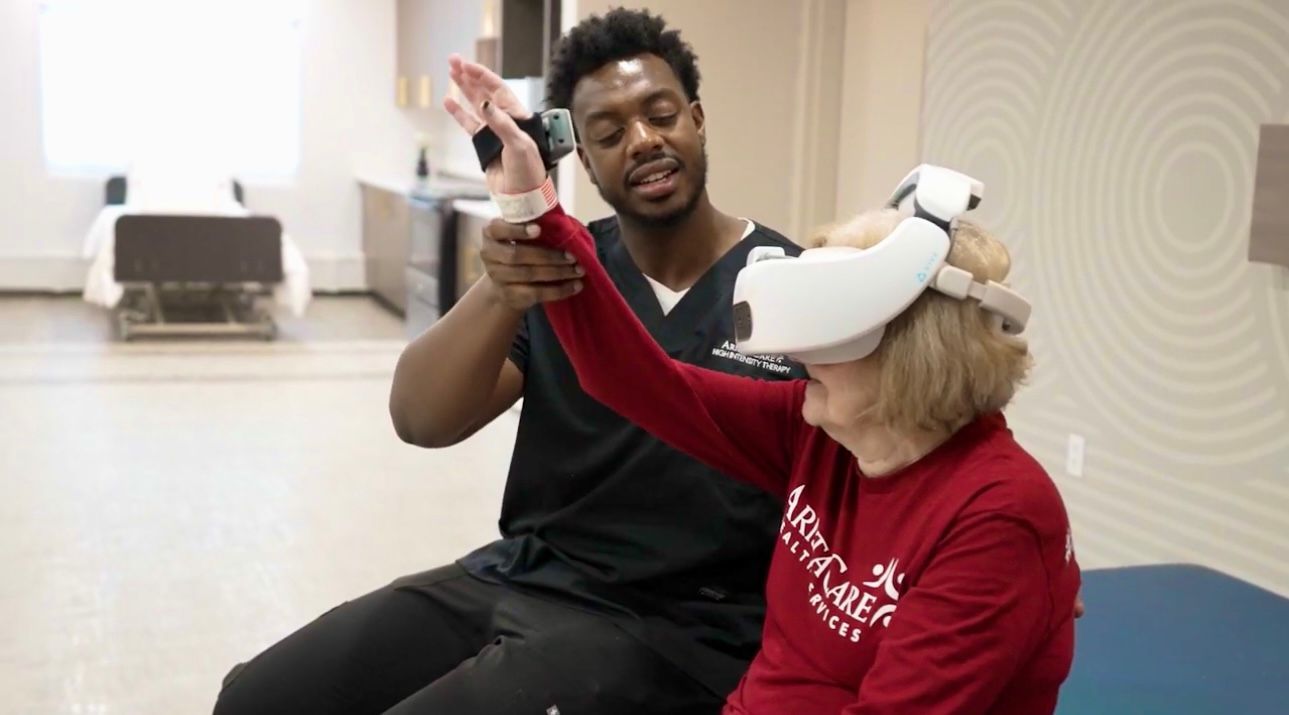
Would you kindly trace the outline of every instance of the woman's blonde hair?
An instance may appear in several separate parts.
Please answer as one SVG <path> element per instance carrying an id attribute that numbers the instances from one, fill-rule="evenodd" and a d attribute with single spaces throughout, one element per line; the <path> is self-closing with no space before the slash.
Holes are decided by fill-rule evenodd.
<path id="1" fill-rule="evenodd" d="M 994 317 L 973 300 L 958 300 L 929 289 L 889 324 L 874 357 L 880 361 L 880 383 L 875 404 L 868 413 L 876 421 L 901 429 L 954 430 L 978 416 L 1005 408 L 1028 374 L 1032 361 L 1025 339 L 1003 333 Z M 1003 282 L 1010 269 L 1010 257 L 1003 243 L 977 225 L 960 219 L 957 223 L 947 263 L 972 273 L 976 280 Z M 868 249 L 887 237 L 904 217 L 897 210 L 887 209 L 863 213 L 849 221 L 820 228 L 813 233 L 806 247 L 847 246 Z"/>

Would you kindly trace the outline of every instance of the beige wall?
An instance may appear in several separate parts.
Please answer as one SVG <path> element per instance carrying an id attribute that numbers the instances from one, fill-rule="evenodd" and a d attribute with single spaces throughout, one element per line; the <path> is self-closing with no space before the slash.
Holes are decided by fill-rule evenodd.
<path id="1" fill-rule="evenodd" d="M 1090 3 L 935 0 L 930 20 L 922 146 L 926 159 L 961 168 L 987 184 L 979 219 L 1005 237 L 1015 256 L 1014 283 L 1035 302 L 1031 338 L 1039 367 L 1009 415 L 1016 433 L 1057 478 L 1072 514 L 1083 565 L 1092 567 L 1149 562 L 1202 563 L 1289 594 L 1289 296 L 1283 270 L 1246 262 L 1258 124 L 1289 121 L 1289 4 L 1280 1 Z M 1064 475 L 1068 435 L 1086 436 L 1086 472 L 1083 478 Z"/>
<path id="2" fill-rule="evenodd" d="M 845 9 L 845 0 L 645 0 L 578 0 L 577 18 L 606 12 L 611 6 L 645 7 L 665 18 L 670 26 L 679 28 L 698 54 L 702 81 L 700 92 L 709 123 L 709 192 L 721 210 L 757 220 L 793 238 L 804 233 L 809 227 L 834 218 L 841 74 Z M 578 166 L 573 205 L 577 216 L 587 221 L 611 212 Z"/>
<path id="3" fill-rule="evenodd" d="M 895 183 L 918 162 L 926 30 L 929 17 L 929 0 L 849 0 L 846 7 L 843 93 L 841 111 L 841 140 L 838 148 L 837 207 L 841 216 L 878 206 L 886 200 Z"/>

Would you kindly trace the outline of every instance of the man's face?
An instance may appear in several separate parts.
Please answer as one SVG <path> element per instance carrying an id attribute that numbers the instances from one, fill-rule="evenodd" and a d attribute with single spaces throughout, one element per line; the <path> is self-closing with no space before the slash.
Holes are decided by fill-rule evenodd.
<path id="1" fill-rule="evenodd" d="M 704 115 L 700 103 L 689 101 L 678 78 L 665 61 L 651 53 L 609 63 L 578 81 L 573 93 L 574 121 L 580 137 L 579 156 L 602 197 L 620 215 L 654 226 L 674 225 L 692 212 L 705 188 L 706 168 Z"/>

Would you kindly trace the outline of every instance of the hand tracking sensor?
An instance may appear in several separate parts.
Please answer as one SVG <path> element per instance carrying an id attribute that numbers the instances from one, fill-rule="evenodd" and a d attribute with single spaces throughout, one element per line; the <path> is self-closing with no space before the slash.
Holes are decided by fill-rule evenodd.
<path id="1" fill-rule="evenodd" d="M 576 145 L 570 111 L 566 109 L 552 109 L 538 114 L 532 114 L 528 118 L 514 120 L 519 128 L 534 139 L 547 170 L 553 169 L 558 161 L 573 151 Z M 472 138 L 481 168 L 486 171 L 489 165 L 500 156 L 503 146 L 502 142 L 492 129 L 485 124 Z"/>
<path id="2" fill-rule="evenodd" d="M 517 126 L 534 140 L 546 170 L 552 170 L 560 159 L 572 152 L 577 145 L 569 109 L 553 109 L 521 119 L 514 119 Z M 557 192 L 549 175 L 540 187 L 520 194 L 491 194 L 505 221 L 518 224 L 534 220 L 558 204 Z M 503 143 L 493 130 L 485 124 L 472 138 L 483 171 L 501 155 Z"/>
<path id="3" fill-rule="evenodd" d="M 869 249 L 830 247 L 806 250 L 795 258 L 788 258 L 781 248 L 753 248 L 736 281 L 733 300 L 737 350 L 745 354 L 783 354 L 805 364 L 831 364 L 860 359 L 872 353 L 880 343 L 886 324 L 910 306 L 928 287 L 960 300 L 972 299 L 1000 318 L 1000 328 L 1009 335 L 1022 332 L 1032 307 L 1023 297 L 996 282 L 978 283 L 969 272 L 946 264 L 956 219 L 978 205 L 983 195 L 983 183 L 947 168 L 923 164 L 908 174 L 894 192 L 887 206 L 911 212 L 888 237 Z"/>

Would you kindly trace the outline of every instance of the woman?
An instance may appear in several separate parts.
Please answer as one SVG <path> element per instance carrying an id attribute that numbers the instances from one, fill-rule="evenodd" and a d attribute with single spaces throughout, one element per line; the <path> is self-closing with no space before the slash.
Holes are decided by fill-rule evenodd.
<path id="1" fill-rule="evenodd" d="M 1072 658 L 1074 606 L 1080 575 L 1071 553 L 1067 516 L 1056 489 L 1041 467 L 1013 439 L 1000 413 L 1029 368 L 1026 343 L 1003 332 L 978 304 L 927 291 L 888 324 L 876 352 L 839 364 L 808 364 L 809 382 L 773 383 L 719 374 L 670 360 L 639 324 L 599 265 L 587 230 L 560 211 L 548 189 L 538 220 L 543 243 L 571 252 L 586 272 L 584 291 L 544 308 L 587 392 L 678 449 L 782 497 L 786 506 L 767 585 L 768 610 L 761 650 L 727 703 L 725 713 L 979 713 L 1029 715 L 1052 712 Z M 501 158 L 488 169 L 489 186 L 504 204 L 523 204 L 513 196 L 549 187 L 536 145 L 511 119 L 529 115 L 495 74 L 454 57 L 451 72 L 470 107 L 448 99 L 444 106 L 470 134 L 487 124 L 504 142 Z M 994 238 L 967 222 L 958 223 L 947 262 L 983 280 L 1002 281 L 1009 268 L 1006 251 Z M 871 247 L 885 238 L 902 218 L 896 211 L 878 211 L 820 231 L 813 246 Z"/>

